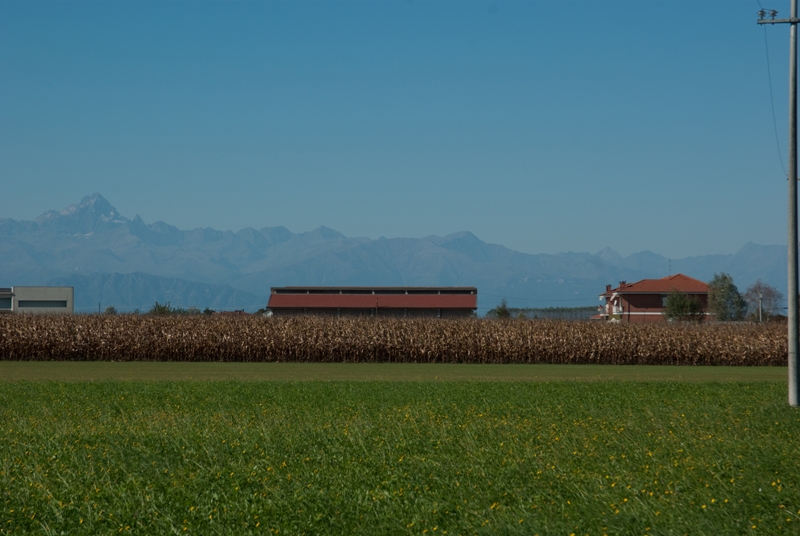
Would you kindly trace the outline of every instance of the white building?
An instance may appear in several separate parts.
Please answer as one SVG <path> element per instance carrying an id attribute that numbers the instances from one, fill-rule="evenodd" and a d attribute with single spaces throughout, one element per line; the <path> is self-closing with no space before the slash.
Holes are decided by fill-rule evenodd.
<path id="1" fill-rule="evenodd" d="M 24 313 L 33 314 L 74 313 L 74 287 L 23 286 L 17 286 L 9 288 L 0 288 L 0 312 Z"/>

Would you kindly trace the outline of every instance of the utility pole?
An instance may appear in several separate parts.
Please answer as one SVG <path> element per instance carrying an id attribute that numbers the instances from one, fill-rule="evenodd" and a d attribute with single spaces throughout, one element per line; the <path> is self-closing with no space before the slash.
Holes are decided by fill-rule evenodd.
<path id="1" fill-rule="evenodd" d="M 798 211 L 797 188 L 797 43 L 797 25 L 799 21 L 797 17 L 797 0 L 791 0 L 790 19 L 776 19 L 777 11 L 772 9 L 768 13 L 763 9 L 758 12 L 758 24 L 790 24 L 789 105 L 789 128 L 788 205 L 788 400 L 790 406 L 800 406 L 800 369 L 798 365 Z"/>

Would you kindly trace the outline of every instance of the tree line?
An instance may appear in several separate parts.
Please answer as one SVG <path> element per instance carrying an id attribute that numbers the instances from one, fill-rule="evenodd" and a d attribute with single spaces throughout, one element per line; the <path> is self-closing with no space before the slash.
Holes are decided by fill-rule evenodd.
<path id="1" fill-rule="evenodd" d="M 540 319 L 567 320 L 587 320 L 598 313 L 598 306 L 560 307 L 530 308 L 508 307 L 506 300 L 502 300 L 500 305 L 488 311 L 486 316 L 489 318 L 517 318 Z"/>

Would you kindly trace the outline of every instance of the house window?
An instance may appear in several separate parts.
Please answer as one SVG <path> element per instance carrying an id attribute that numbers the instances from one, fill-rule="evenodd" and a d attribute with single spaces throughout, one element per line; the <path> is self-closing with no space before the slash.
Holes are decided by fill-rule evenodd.
<path id="1" fill-rule="evenodd" d="M 17 305 L 21 308 L 67 308 L 67 300 L 20 300 Z"/>
<path id="2" fill-rule="evenodd" d="M 666 307 L 668 298 L 668 295 L 662 295 L 662 304 L 661 302 L 662 307 Z"/>
<path id="3" fill-rule="evenodd" d="M 0 298 L 0 309 L 11 309 L 12 307 L 11 300 L 10 296 L 6 298 Z"/>

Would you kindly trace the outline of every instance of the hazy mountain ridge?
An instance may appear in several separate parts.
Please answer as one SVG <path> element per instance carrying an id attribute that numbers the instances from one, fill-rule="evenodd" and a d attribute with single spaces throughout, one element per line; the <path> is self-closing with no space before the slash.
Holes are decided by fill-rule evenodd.
<path id="1" fill-rule="evenodd" d="M 98 193 L 60 211 L 50 210 L 32 221 L 0 220 L 0 286 L 73 281 L 80 308 L 101 302 L 121 307 L 140 307 L 158 299 L 182 306 L 256 309 L 254 302 L 265 302 L 271 286 L 298 285 L 477 285 L 482 310 L 490 308 L 505 296 L 511 305 L 536 307 L 597 304 L 597 295 L 609 284 L 667 275 L 680 272 L 706 281 L 719 271 L 730 272 L 742 290 L 759 278 L 786 292 L 786 247 L 747 244 L 735 255 L 711 255 L 671 260 L 647 250 L 624 258 L 609 247 L 592 253 L 525 254 L 496 244 L 487 244 L 470 232 L 420 238 L 351 238 L 325 226 L 305 233 L 293 233 L 284 227 L 248 228 L 236 232 L 202 228 L 182 230 L 161 220 L 147 225 L 138 215 L 128 220 Z"/>

